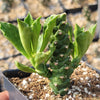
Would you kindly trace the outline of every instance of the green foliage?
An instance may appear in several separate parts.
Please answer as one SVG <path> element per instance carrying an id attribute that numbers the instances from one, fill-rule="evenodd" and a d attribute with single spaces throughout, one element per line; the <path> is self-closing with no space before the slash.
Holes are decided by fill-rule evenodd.
<path id="1" fill-rule="evenodd" d="M 77 24 L 73 32 L 72 27 L 66 21 L 66 15 L 65 13 L 57 15 L 52 15 L 46 19 L 46 20 L 43 27 L 43 32 L 44 33 L 40 34 L 41 30 L 40 17 L 35 20 L 33 20 L 31 14 L 30 16 L 30 12 L 25 19 L 26 20 L 22 21 L 18 19 L 18 29 L 17 27 L 13 25 L 8 23 L 0 22 L 0 29 L 3 33 L 6 38 L 26 57 L 31 63 L 34 67 L 34 69 L 33 69 L 18 62 L 16 62 L 16 65 L 20 70 L 31 73 L 34 72 L 46 77 L 50 80 L 50 86 L 54 92 L 55 94 L 59 94 L 63 95 L 66 94 L 68 89 L 70 85 L 70 77 L 76 67 L 78 66 L 81 59 L 84 54 L 88 48 L 94 36 L 96 25 L 95 25 L 92 27 L 87 31 L 84 30 L 84 28 L 80 28 Z M 48 60 L 50 62 L 48 68 L 47 64 Z M 45 51 L 46 48 L 48 48 L 49 49 Z"/>
<path id="2" fill-rule="evenodd" d="M 50 71 L 48 70 L 47 70 L 47 66 L 45 66 L 47 62 L 52 54 L 54 50 L 54 48 L 51 48 L 49 51 L 45 52 L 44 51 L 48 44 L 53 33 L 53 29 L 55 25 L 57 17 L 59 16 L 57 15 L 53 15 L 50 17 L 46 19 L 43 30 L 43 32 L 40 36 L 41 27 L 40 20 L 41 17 L 40 17 L 35 20 L 33 20 L 31 14 L 29 13 L 25 19 L 24 21 L 19 20 L 19 19 L 17 20 L 18 24 L 18 28 L 15 26 L 11 24 L 3 22 L 0 22 L 0 29 L 3 33 L 3 34 L 17 49 L 31 62 L 35 69 L 34 70 L 34 71 L 30 68 L 30 69 L 24 65 L 20 64 L 21 63 L 16 63 L 16 66 L 23 71 L 24 71 L 24 68 L 26 73 L 26 71 L 33 72 L 35 72 L 33 71 L 40 73 L 44 73 L 42 69 L 42 72 L 38 66 L 41 64 L 44 64 L 45 67 L 41 68 L 47 71 L 46 74 L 45 72 L 46 75 L 43 74 L 43 76 L 46 76 L 48 72 Z"/>

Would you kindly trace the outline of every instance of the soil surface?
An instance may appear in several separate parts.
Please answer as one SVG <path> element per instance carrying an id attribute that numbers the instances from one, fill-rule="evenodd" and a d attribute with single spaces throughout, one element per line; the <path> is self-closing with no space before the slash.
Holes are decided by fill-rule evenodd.
<path id="1" fill-rule="evenodd" d="M 97 0 L 60 0 L 65 8 L 67 9 L 71 9 L 78 8 L 82 7 L 86 5 L 92 5 L 97 3 Z"/>
<path id="2" fill-rule="evenodd" d="M 86 53 L 84 57 L 86 59 L 83 59 L 89 63 L 89 64 L 96 68 L 100 70 L 100 40 L 97 42 L 95 42 L 91 43 L 91 44 Z"/>
<path id="3" fill-rule="evenodd" d="M 74 71 L 71 77 L 71 84 L 70 89 L 69 89 L 67 94 L 65 96 L 55 95 L 52 90 L 53 89 L 50 89 L 49 85 L 49 81 L 48 79 L 38 75 L 39 74 L 33 73 L 29 76 L 30 77 L 19 79 L 21 78 L 17 78 L 19 77 L 9 79 L 25 96 L 30 100 L 100 100 L 100 75 L 87 66 L 85 65 L 87 64 L 83 63 L 77 67 Z"/>
<path id="4" fill-rule="evenodd" d="M 26 14 L 26 9 L 25 9 L 23 4 L 22 4 L 21 0 L 14 0 L 14 1 L 11 8 L 10 7 L 10 11 L 4 12 L 2 11 L 3 7 L 2 8 L 3 2 L 2 1 L 4 0 L 0 0 L 0 21 L 10 21 L 14 20 L 18 18 L 24 18 Z"/>
<path id="5" fill-rule="evenodd" d="M 40 2 L 44 1 L 42 0 L 34 0 L 34 3 L 33 0 L 26 0 L 25 4 L 26 4 L 29 10 L 33 17 L 34 18 L 36 18 L 42 16 L 42 17 L 46 17 L 52 14 L 57 14 L 63 12 L 63 10 L 59 3 L 58 4 L 58 0 L 49 0 L 51 1 L 48 0 L 48 3 L 47 1 L 46 5 L 42 5 L 44 4 Z M 44 0 L 46 3 L 47 0 Z"/>

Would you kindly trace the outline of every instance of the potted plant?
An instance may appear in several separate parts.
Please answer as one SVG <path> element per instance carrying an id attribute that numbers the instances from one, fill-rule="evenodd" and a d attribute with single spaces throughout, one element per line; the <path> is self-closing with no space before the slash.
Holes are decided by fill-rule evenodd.
<path id="1" fill-rule="evenodd" d="M 29 13 L 26 18 L 22 21 L 18 19 L 17 21 L 18 23 L 18 28 L 10 23 L 0 22 L 0 29 L 5 37 L 25 56 L 31 63 L 34 68 L 24 65 L 19 62 L 15 62 L 16 66 L 22 71 L 29 73 L 38 73 L 40 76 L 45 77 L 48 79 L 48 82 L 52 90 L 56 95 L 59 94 L 62 96 L 63 96 L 68 93 L 69 88 L 72 83 L 70 78 L 75 69 L 79 66 L 81 58 L 87 50 L 90 44 L 93 39 L 95 33 L 96 25 L 92 26 L 89 30 L 85 31 L 84 28 L 80 28 L 77 24 L 73 32 L 72 27 L 66 21 L 66 15 L 65 13 L 57 15 L 52 15 L 46 19 L 42 29 L 40 22 L 40 17 L 35 20 L 33 20 L 33 19 L 30 13 Z M 24 82 L 24 87 L 27 82 L 25 80 Z M 49 60 L 49 65 L 47 65 L 47 64 Z M 36 78 L 37 76 L 33 77 Z"/>

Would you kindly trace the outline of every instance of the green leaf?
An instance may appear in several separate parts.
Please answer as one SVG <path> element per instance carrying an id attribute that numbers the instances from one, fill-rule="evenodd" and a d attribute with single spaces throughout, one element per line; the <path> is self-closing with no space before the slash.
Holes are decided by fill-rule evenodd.
<path id="1" fill-rule="evenodd" d="M 34 21 L 30 13 L 27 13 L 29 14 L 25 17 L 24 22 L 30 26 L 31 26 Z"/>
<path id="2" fill-rule="evenodd" d="M 88 30 L 90 31 L 84 31 L 84 29 L 79 27 L 77 24 L 75 27 L 74 35 L 75 35 L 74 49 L 74 58 L 79 57 L 81 60 L 81 58 L 85 53 L 87 50 L 89 46 L 92 41 L 95 34 L 96 25 L 95 25 Z"/>
<path id="3" fill-rule="evenodd" d="M 33 55 L 35 63 L 35 66 L 34 67 L 42 63 L 45 63 L 46 59 L 48 59 L 48 58 L 51 53 L 51 51 L 46 51 L 48 52 L 39 52 L 34 55 Z"/>
<path id="4" fill-rule="evenodd" d="M 32 68 L 24 65 L 18 62 L 15 62 L 15 63 L 19 70 L 29 73 L 32 73 L 36 71 Z"/>
<path id="5" fill-rule="evenodd" d="M 29 57 L 25 51 L 20 40 L 19 33 L 17 27 L 9 23 L 0 22 L 0 29 L 5 37 L 17 48 L 15 49 L 18 49 L 22 54 L 28 58 L 29 58 Z"/>
<path id="6" fill-rule="evenodd" d="M 18 26 L 20 38 L 23 46 L 25 50 L 30 57 L 32 56 L 33 49 L 32 44 L 32 39 L 33 41 L 32 37 L 33 38 L 32 36 L 33 32 L 31 28 L 30 26 L 29 28 L 29 25 L 22 21 L 18 19 L 17 22 L 18 20 Z"/>
<path id="7" fill-rule="evenodd" d="M 41 34 L 38 39 L 37 50 L 37 52 L 39 52 L 41 48 L 43 40 L 43 34 Z"/>
<path id="8" fill-rule="evenodd" d="M 53 33 L 54 26 L 56 25 L 56 20 L 58 16 L 59 15 L 53 15 L 48 18 L 46 20 L 44 24 L 43 31 L 43 41 L 42 46 L 40 50 L 41 51 L 43 51 L 47 45 L 50 40 L 50 38 Z"/>
<path id="9" fill-rule="evenodd" d="M 32 42 L 34 50 L 34 54 L 37 50 L 38 39 L 40 34 L 41 29 L 40 18 L 42 17 L 40 17 L 36 19 L 31 26 L 32 28 L 33 34 L 32 35 L 33 39 Z"/>
<path id="10" fill-rule="evenodd" d="M 71 37 L 69 38 L 72 43 L 73 34 L 73 31 L 72 26 L 68 26 L 68 35 Z"/>

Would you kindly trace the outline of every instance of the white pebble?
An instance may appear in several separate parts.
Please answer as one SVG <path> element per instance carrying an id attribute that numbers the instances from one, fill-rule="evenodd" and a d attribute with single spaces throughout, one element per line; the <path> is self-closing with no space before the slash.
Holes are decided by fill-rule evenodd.
<path id="1" fill-rule="evenodd" d="M 99 78 L 99 74 L 94 75 L 97 77 L 95 78 Z"/>
<path id="2" fill-rule="evenodd" d="M 51 95 L 47 94 L 46 93 L 45 97 L 49 97 Z"/>
<path id="3" fill-rule="evenodd" d="M 24 88 L 27 88 L 27 85 L 25 85 Z"/>
<path id="4" fill-rule="evenodd" d="M 33 77 L 36 73 L 32 73 Z"/>
<path id="5" fill-rule="evenodd" d="M 91 93 L 92 92 L 88 92 L 89 96 Z"/>
<path id="6" fill-rule="evenodd" d="M 96 97 L 96 94 L 92 94 L 92 96 Z"/>
<path id="7" fill-rule="evenodd" d="M 87 71 L 87 68 L 82 68 L 83 71 Z"/>
<path id="8" fill-rule="evenodd" d="M 44 77 L 43 79 L 45 79 Z"/>
<path id="9" fill-rule="evenodd" d="M 86 84 L 90 87 L 91 86 L 90 83 L 88 83 Z"/>
<path id="10" fill-rule="evenodd" d="M 89 77 L 86 76 L 85 79 L 88 80 L 89 80 Z"/>
<path id="11" fill-rule="evenodd" d="M 95 86 L 98 88 L 100 88 L 100 85 L 98 84 Z"/>
<path id="12" fill-rule="evenodd" d="M 84 86 L 80 85 L 80 89 L 81 88 Z"/>
<path id="13" fill-rule="evenodd" d="M 85 79 L 81 78 L 79 79 L 83 81 Z"/>
<path id="14" fill-rule="evenodd" d="M 71 90 L 69 90 L 68 93 L 69 95 L 71 92 Z"/>
<path id="15" fill-rule="evenodd" d="M 42 80 L 40 79 L 36 80 L 39 82 Z"/>
<path id="16" fill-rule="evenodd" d="M 74 84 L 72 87 L 73 88 L 75 88 Z"/>
<path id="17" fill-rule="evenodd" d="M 29 78 L 28 80 L 30 83 L 31 79 L 31 78 Z"/>
<path id="18" fill-rule="evenodd" d="M 67 97 L 66 100 L 69 100 Z"/>
<path id="19" fill-rule="evenodd" d="M 44 86 L 44 90 L 48 89 L 46 88 L 48 87 Z"/>
<path id="20" fill-rule="evenodd" d="M 72 99 L 72 96 L 71 95 L 67 98 Z"/>
<path id="21" fill-rule="evenodd" d="M 76 78 L 73 78 L 73 80 L 76 80 Z"/>
<path id="22" fill-rule="evenodd" d="M 88 72 L 83 72 L 83 75 L 86 75 L 87 73 Z"/>
<path id="23" fill-rule="evenodd" d="M 38 75 L 38 73 L 35 73 L 35 75 Z"/>
<path id="24" fill-rule="evenodd" d="M 87 93 L 88 93 L 88 89 L 86 88 L 84 88 L 84 92 Z"/>
<path id="25" fill-rule="evenodd" d="M 73 97 L 71 100 L 75 100 Z"/>
<path id="26" fill-rule="evenodd" d="M 41 76 L 39 76 L 39 78 L 44 78 Z"/>
<path id="27" fill-rule="evenodd" d="M 22 82 L 23 85 L 26 85 L 27 83 L 26 79 L 25 81 L 24 79 Z"/>
<path id="28" fill-rule="evenodd" d="M 31 94 L 29 97 L 29 99 L 33 99 L 33 95 L 35 94 Z"/>
<path id="29" fill-rule="evenodd" d="M 80 92 L 75 92 L 74 91 L 73 96 L 75 99 L 76 95 L 80 94 L 78 93 Z"/>
<path id="30" fill-rule="evenodd" d="M 79 65 L 78 67 L 80 68 L 82 66 Z"/>

